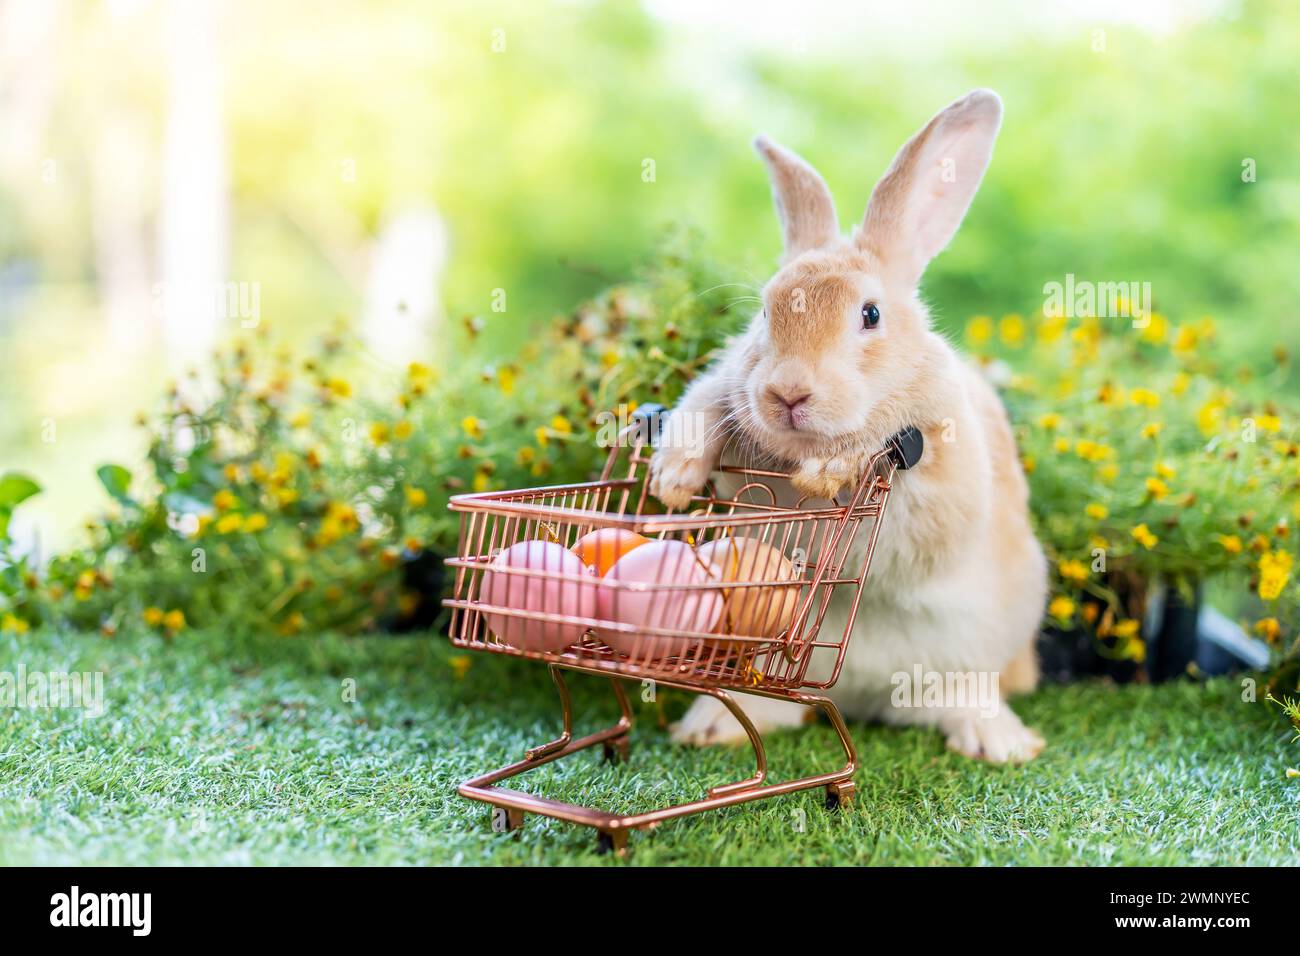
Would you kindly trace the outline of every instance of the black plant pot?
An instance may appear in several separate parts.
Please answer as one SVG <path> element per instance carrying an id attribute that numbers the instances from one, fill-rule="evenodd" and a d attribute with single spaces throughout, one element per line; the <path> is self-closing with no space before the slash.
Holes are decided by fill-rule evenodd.
<path id="1" fill-rule="evenodd" d="M 1146 661 L 1141 662 L 1109 656 L 1111 642 L 1098 639 L 1083 627 L 1064 629 L 1049 625 L 1041 631 L 1038 643 L 1039 660 L 1044 679 L 1062 683 L 1088 677 L 1107 677 L 1119 683 L 1138 681 L 1160 682 L 1186 675 L 1191 664 L 1198 658 L 1198 621 L 1201 603 L 1199 588 L 1189 604 L 1176 588 L 1163 587 L 1150 602 L 1153 612 L 1146 615 L 1143 631 L 1147 646 Z M 1099 615 L 1105 606 L 1091 597 L 1086 602 L 1096 604 Z"/>
<path id="2" fill-rule="evenodd" d="M 446 568 L 443 555 L 434 551 L 424 549 L 416 551 L 404 551 L 402 555 L 402 589 L 417 596 L 417 601 L 407 614 L 397 613 L 387 617 L 379 624 L 382 631 L 395 634 L 430 630 L 438 626 L 445 613 L 441 605 L 446 579 Z"/>

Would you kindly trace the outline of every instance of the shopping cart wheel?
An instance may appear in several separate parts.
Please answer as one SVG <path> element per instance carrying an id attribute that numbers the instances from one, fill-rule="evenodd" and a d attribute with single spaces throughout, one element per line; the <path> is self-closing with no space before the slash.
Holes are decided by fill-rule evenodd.
<path id="1" fill-rule="evenodd" d="M 492 828 L 494 832 L 505 833 L 521 829 L 524 824 L 525 813 L 521 810 L 504 807 L 494 807 L 492 812 L 491 819 Z"/>
<path id="2" fill-rule="evenodd" d="M 609 832 L 600 829 L 597 833 L 597 842 L 596 851 L 598 855 L 605 855 L 613 853 L 621 857 L 626 856 L 627 852 L 626 846 L 627 836 L 626 831 Z"/>
<path id="3" fill-rule="evenodd" d="M 855 785 L 850 781 L 843 781 L 826 785 L 825 806 L 827 810 L 847 809 L 851 807 L 855 791 Z"/>
<path id="4" fill-rule="evenodd" d="M 628 762 L 630 752 L 630 741 L 627 735 L 603 742 L 603 762 L 615 764 Z"/>

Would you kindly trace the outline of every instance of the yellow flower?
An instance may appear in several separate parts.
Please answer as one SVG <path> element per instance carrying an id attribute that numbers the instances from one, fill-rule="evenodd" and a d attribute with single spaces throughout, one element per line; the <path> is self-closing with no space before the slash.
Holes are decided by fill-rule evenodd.
<path id="1" fill-rule="evenodd" d="M 153 627 L 160 625 L 164 619 L 164 612 L 159 608 L 155 606 L 149 606 L 143 610 L 142 617 L 146 625 Z"/>
<path id="2" fill-rule="evenodd" d="M 1184 372 L 1180 372 L 1174 377 L 1171 389 L 1174 395 L 1179 396 L 1185 393 L 1190 386 L 1191 382 L 1190 376 Z"/>
<path id="3" fill-rule="evenodd" d="M 350 383 L 341 378 L 333 378 L 328 381 L 326 387 L 333 396 L 339 398 L 347 398 L 351 396 L 352 392 L 352 387 Z"/>
<path id="4" fill-rule="evenodd" d="M 1053 343 L 1059 339 L 1067 327 L 1068 321 L 1064 315 L 1044 315 L 1038 330 L 1039 339 L 1045 343 Z"/>
<path id="5" fill-rule="evenodd" d="M 249 515 L 243 523 L 243 530 L 247 533 L 255 533 L 265 529 L 268 525 L 268 520 L 265 514 L 258 512 Z"/>
<path id="6" fill-rule="evenodd" d="M 1105 445 L 1084 439 L 1077 442 L 1075 446 L 1076 455 L 1085 460 L 1095 462 L 1104 460 L 1114 456 L 1113 449 Z"/>
<path id="7" fill-rule="evenodd" d="M 1281 422 L 1279 417 L 1275 415 L 1266 413 L 1257 417 L 1256 422 L 1257 427 L 1261 430 L 1273 434 L 1279 433 L 1281 427 Z"/>
<path id="8" fill-rule="evenodd" d="M 1165 462 L 1158 462 L 1155 467 L 1156 472 L 1162 479 L 1171 480 L 1176 476 L 1176 469 Z"/>
<path id="9" fill-rule="evenodd" d="M 1069 451 L 1071 446 L 1069 440 L 1063 437 L 1059 437 L 1054 440 L 1053 447 L 1057 453 L 1063 454 Z"/>
<path id="10" fill-rule="evenodd" d="M 1218 535 L 1217 540 L 1227 553 L 1234 554 L 1239 554 L 1243 549 L 1242 541 L 1239 536 L 1235 534 L 1229 535 Z"/>
<path id="11" fill-rule="evenodd" d="M 983 345 L 991 341 L 994 333 L 994 325 L 992 319 L 985 315 L 978 315 L 971 318 L 966 325 L 965 333 L 968 341 L 973 345 Z"/>
<path id="12" fill-rule="evenodd" d="M 29 626 L 27 621 L 18 617 L 12 613 L 6 613 L 0 620 L 0 631 L 11 633 L 20 634 L 28 632 Z"/>
<path id="13" fill-rule="evenodd" d="M 297 429 L 301 429 L 305 428 L 310 424 L 311 418 L 310 413 L 306 410 L 300 410 L 293 415 L 289 420 L 290 427 Z"/>
<path id="14" fill-rule="evenodd" d="M 393 434 L 396 439 L 400 441 L 404 441 L 410 438 L 413 432 L 413 426 L 409 420 L 401 420 L 393 427 Z"/>
<path id="15" fill-rule="evenodd" d="M 283 635 L 290 635 L 298 633 L 302 628 L 305 622 L 304 615 L 298 611 L 292 611 L 280 625 L 278 629 L 279 633 Z"/>
<path id="16" fill-rule="evenodd" d="M 1158 544 L 1158 537 L 1151 533 L 1146 523 L 1142 523 L 1131 529 L 1131 537 L 1149 551 Z"/>
<path id="17" fill-rule="evenodd" d="M 223 474 L 227 481 L 234 483 L 241 481 L 242 477 L 242 472 L 238 465 L 231 463 L 227 463 L 223 470 Z"/>
<path id="18" fill-rule="evenodd" d="M 449 658 L 449 663 L 456 679 L 463 679 L 472 665 L 472 658 L 468 655 L 460 655 Z"/>
<path id="19" fill-rule="evenodd" d="M 1159 435 L 1163 427 L 1163 423 L 1157 422 L 1150 422 L 1143 427 L 1141 431 L 1141 437 L 1145 439 L 1153 439 Z"/>
<path id="20" fill-rule="evenodd" d="M 516 374 L 513 368 L 509 366 L 503 366 L 497 370 L 497 378 L 499 386 L 503 394 L 508 396 L 512 394 L 515 388 Z"/>
<path id="21" fill-rule="evenodd" d="M 1112 631 L 1113 635 L 1117 637 L 1126 639 L 1131 638 L 1137 635 L 1139 630 L 1139 621 L 1131 618 L 1125 618 L 1116 623 Z"/>
<path id="22" fill-rule="evenodd" d="M 1118 646 L 1117 650 L 1121 658 L 1128 659 L 1140 664 L 1146 660 L 1146 646 L 1144 641 L 1137 637 L 1133 637 L 1126 640 L 1123 644 Z"/>
<path id="23" fill-rule="evenodd" d="M 1281 628 L 1278 620 L 1274 617 L 1267 617 L 1256 622 L 1253 627 L 1254 631 L 1270 643 L 1276 642 L 1280 636 L 1281 632 Z"/>
<path id="24" fill-rule="evenodd" d="M 1075 584 L 1082 584 L 1087 580 L 1089 572 L 1086 566 L 1081 562 L 1074 559 L 1064 561 L 1059 563 L 1058 570 L 1062 578 Z"/>
<path id="25" fill-rule="evenodd" d="M 551 421 L 550 425 L 551 429 L 558 433 L 565 434 L 571 434 L 573 430 L 572 424 L 564 416 L 556 415 Z"/>
<path id="26" fill-rule="evenodd" d="M 412 382 L 421 384 L 429 382 L 433 376 L 432 368 L 420 362 L 411 362 L 408 367 L 408 376 Z"/>
<path id="27" fill-rule="evenodd" d="M 1148 323 L 1141 333 L 1141 339 L 1152 344 L 1159 344 L 1164 342 L 1168 336 L 1169 322 L 1162 313 L 1152 313 Z"/>
<path id="28" fill-rule="evenodd" d="M 1038 420 L 1038 425 L 1043 428 L 1049 430 L 1055 430 L 1061 423 L 1061 416 L 1056 413 L 1048 413 L 1041 416 Z"/>
<path id="29" fill-rule="evenodd" d="M 1105 382 L 1098 391 L 1097 398 L 1100 403 L 1107 405 L 1117 405 L 1123 402 L 1124 396 L 1124 389 L 1120 386 L 1116 386 L 1109 382 Z"/>
<path id="30" fill-rule="evenodd" d="M 490 486 L 490 476 L 484 472 L 480 471 L 475 474 L 472 485 L 474 492 L 483 492 L 489 490 Z"/>
<path id="31" fill-rule="evenodd" d="M 1033 456 L 1027 455 L 1022 458 L 1022 467 L 1025 474 L 1030 475 L 1034 473 L 1036 468 L 1036 460 Z"/>
<path id="32" fill-rule="evenodd" d="M 534 435 L 537 445 L 543 448 L 547 447 L 549 440 L 549 433 L 545 428 L 540 426 L 535 429 Z"/>
<path id="33" fill-rule="evenodd" d="M 1017 347 L 1023 344 L 1025 337 L 1025 324 L 1023 318 L 1018 314 L 1006 314 L 999 323 L 999 335 L 1003 342 L 1010 346 Z"/>
<path id="34" fill-rule="evenodd" d="M 278 504 L 282 507 L 286 506 L 298 500 L 299 494 L 296 489 L 287 487 L 278 487 L 274 489 L 273 494 Z"/>
<path id="35" fill-rule="evenodd" d="M 237 530 L 242 526 L 242 518 L 237 514 L 228 514 L 221 517 L 215 524 L 215 530 L 220 534 L 228 534 Z"/>
<path id="36" fill-rule="evenodd" d="M 177 609 L 166 612 L 162 623 L 167 630 L 175 632 L 184 628 L 186 624 L 185 616 L 182 611 Z"/>
<path id="37" fill-rule="evenodd" d="M 1168 485 L 1163 481 L 1157 478 L 1147 478 L 1145 481 L 1145 488 L 1150 495 L 1157 500 L 1163 499 L 1168 493 Z"/>
<path id="38" fill-rule="evenodd" d="M 1109 511 L 1103 504 L 1093 502 L 1087 505 L 1085 509 L 1085 514 L 1090 518 L 1094 520 L 1101 521 L 1108 517 Z"/>
<path id="39" fill-rule="evenodd" d="M 461 426 L 466 435 L 472 439 L 477 439 L 482 437 L 483 433 L 482 428 L 482 424 L 478 418 L 474 416 L 467 416 L 461 421 Z"/>
<path id="40" fill-rule="evenodd" d="M 1049 614 L 1058 621 L 1062 623 L 1067 623 L 1072 619 L 1075 609 L 1075 602 L 1067 596 L 1059 595 L 1053 598 L 1050 603 L 1048 609 Z"/>
<path id="41" fill-rule="evenodd" d="M 385 423 L 381 422 L 373 422 L 369 427 L 369 435 L 372 442 L 376 445 L 382 445 L 388 443 L 390 432 L 389 426 Z"/>
<path id="42" fill-rule="evenodd" d="M 423 507 L 427 502 L 427 493 L 422 489 L 417 487 L 407 486 L 405 489 L 405 496 L 407 505 L 413 508 Z"/>
<path id="43" fill-rule="evenodd" d="M 1118 475 L 1118 466 L 1112 463 L 1104 466 L 1099 470 L 1098 474 L 1103 480 L 1109 483 L 1114 482 Z"/>
<path id="44" fill-rule="evenodd" d="M 1195 350 L 1197 343 L 1197 332 L 1193 327 L 1186 325 L 1179 325 L 1172 346 L 1174 352 L 1183 355 L 1188 354 Z"/>
<path id="45" fill-rule="evenodd" d="M 1211 400 L 1203 405 L 1197 412 L 1197 424 L 1202 433 L 1208 436 L 1215 434 L 1220 430 L 1223 420 L 1224 405 L 1216 400 Z"/>
<path id="46" fill-rule="evenodd" d="M 1134 388 L 1129 395 L 1129 399 L 1132 404 L 1145 407 L 1155 407 L 1159 405 L 1160 399 L 1158 393 L 1146 388 Z"/>
<path id="47" fill-rule="evenodd" d="M 1275 600 L 1279 597 L 1289 578 L 1294 559 L 1290 552 L 1279 550 L 1263 553 L 1259 560 L 1260 581 L 1259 586 L 1259 596 L 1265 600 Z"/>
<path id="48" fill-rule="evenodd" d="M 238 506 L 238 499 L 228 489 L 221 489 L 213 496 L 213 505 L 217 510 L 222 512 L 230 510 Z"/>

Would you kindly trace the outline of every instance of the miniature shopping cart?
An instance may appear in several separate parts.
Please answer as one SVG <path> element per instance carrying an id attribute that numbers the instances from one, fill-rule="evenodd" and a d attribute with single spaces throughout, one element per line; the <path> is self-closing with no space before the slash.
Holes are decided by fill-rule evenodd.
<path id="1" fill-rule="evenodd" d="M 647 470 L 663 408 L 643 406 L 613 448 L 598 481 L 550 487 L 458 495 L 449 506 L 461 515 L 459 553 L 445 563 L 456 569 L 450 633 L 455 646 L 545 661 L 561 700 L 563 731 L 557 739 L 526 751 L 522 760 L 467 781 L 458 788 L 462 796 L 494 805 L 494 828 L 515 830 L 529 812 L 596 828 L 599 850 L 624 852 L 628 833 L 680 816 L 805 789 L 824 788 L 828 810 L 852 801 L 856 753 L 840 711 L 822 692 L 837 681 L 897 469 L 909 468 L 921 457 L 921 434 L 912 428 L 900 433 L 869 461 L 856 488 L 838 501 L 796 499 L 785 472 L 752 468 L 722 467 L 686 512 L 666 512 L 648 492 Z M 632 714 L 622 681 L 630 679 L 712 696 L 734 715 L 752 744 L 756 768 L 747 779 L 712 787 L 697 801 L 637 813 L 617 814 L 498 786 L 502 781 L 599 744 L 607 761 L 627 760 Z M 568 548 L 597 529 L 621 529 L 653 540 L 678 541 L 697 549 L 702 545 L 760 542 L 790 559 L 759 568 L 751 564 L 724 580 L 614 581 L 573 574 L 571 570 L 494 566 L 493 559 L 521 542 L 550 541 Z M 731 694 L 735 691 L 805 704 L 822 712 L 837 734 L 846 762 L 836 770 L 797 779 L 770 782 L 762 737 Z M 724 601 L 786 602 L 779 633 L 770 632 L 771 615 L 747 614 L 738 630 L 758 630 L 758 620 L 769 622 L 765 633 L 739 633 L 736 627 L 682 613 L 677 620 L 635 619 L 608 609 L 638 600 L 655 608 L 699 608 L 713 593 Z M 576 738 L 566 670 L 609 678 L 622 715 L 616 724 Z M 494 576 L 521 595 L 529 588 L 608 589 L 602 601 L 580 600 L 567 607 L 526 602 L 484 582 Z M 568 628 L 574 640 L 562 649 L 512 646 L 498 635 L 544 625 Z M 844 630 L 826 636 L 818 633 L 833 599 L 847 603 Z"/>

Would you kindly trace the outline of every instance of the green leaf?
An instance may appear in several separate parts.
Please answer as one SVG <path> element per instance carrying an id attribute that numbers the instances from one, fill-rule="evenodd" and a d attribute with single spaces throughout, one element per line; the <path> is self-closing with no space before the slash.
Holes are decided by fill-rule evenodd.
<path id="1" fill-rule="evenodd" d="M 9 512 L 20 503 L 38 493 L 42 490 L 40 485 L 30 477 L 17 472 L 6 472 L 0 479 L 0 509 Z"/>
<path id="2" fill-rule="evenodd" d="M 100 466 L 96 473 L 100 481 L 110 496 L 116 500 L 125 504 L 133 504 L 127 493 L 131 480 L 131 472 L 123 466 L 112 464 Z"/>

